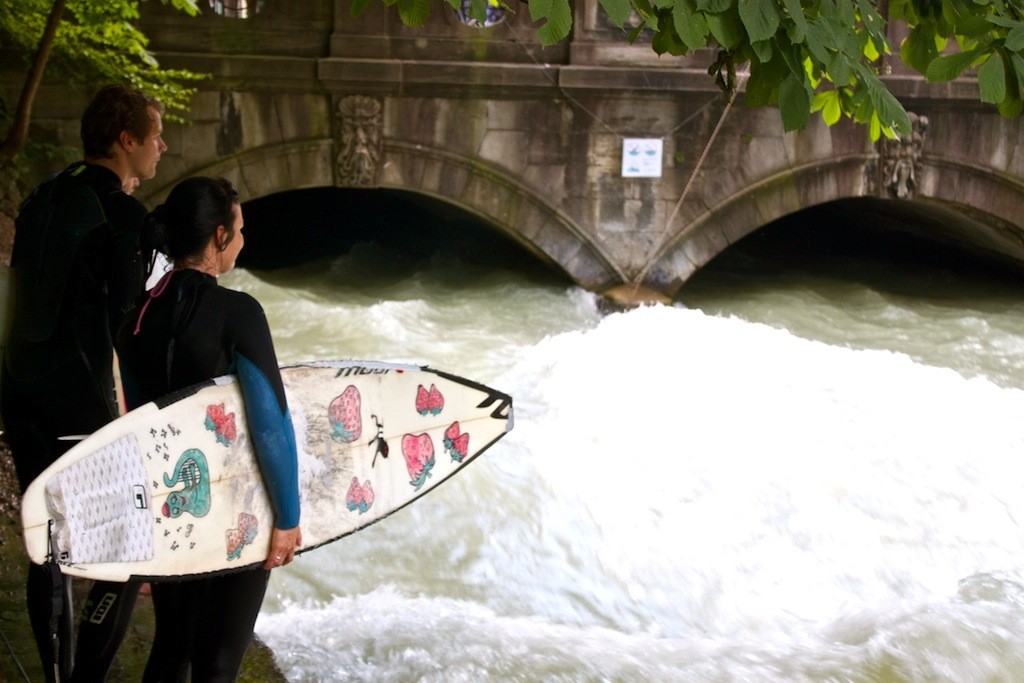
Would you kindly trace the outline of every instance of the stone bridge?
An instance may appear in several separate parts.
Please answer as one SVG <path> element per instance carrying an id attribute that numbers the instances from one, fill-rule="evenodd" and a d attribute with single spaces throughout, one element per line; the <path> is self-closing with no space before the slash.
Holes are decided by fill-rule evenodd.
<path id="1" fill-rule="evenodd" d="M 375 1 L 361 18 L 353 21 L 343 0 L 302 0 L 247 3 L 262 10 L 247 16 L 224 16 L 239 0 L 202 1 L 203 16 L 193 20 L 155 3 L 144 3 L 143 25 L 163 66 L 211 73 L 194 102 L 190 125 L 166 125 L 168 150 L 155 179 L 143 185 L 138 197 L 153 205 L 180 179 L 193 174 L 224 175 L 236 182 L 244 199 L 312 187 L 390 188 L 423 194 L 458 207 L 507 235 L 587 289 L 603 292 L 636 283 L 670 298 L 690 276 L 733 243 L 775 219 L 814 205 L 843 200 L 870 220 L 893 219 L 908 230 L 1024 264 L 1024 155 L 1015 149 L 1021 122 L 1001 119 L 990 107 L 980 105 L 972 78 L 935 86 L 893 64 L 886 83 L 915 119 L 915 136 L 902 142 L 871 143 L 864 128 L 845 124 L 827 128 L 815 117 L 806 132 L 785 134 L 775 109 L 747 110 L 740 96 L 731 108 L 706 72 L 711 54 L 658 58 L 642 39 L 635 45 L 605 19 L 595 0 L 577 1 L 574 34 L 562 44 L 543 49 L 534 35 L 525 6 L 485 27 L 467 25 L 443 0 L 435 0 L 426 27 L 403 27 L 393 9 Z M 50 82 L 37 100 L 33 137 L 77 149 L 77 122 L 88 96 Z M 655 177 L 623 176 L 624 139 L 660 141 L 663 158 L 652 166 Z M 14 103 L 22 74 L 7 67 L 0 82 L 6 103 Z"/>

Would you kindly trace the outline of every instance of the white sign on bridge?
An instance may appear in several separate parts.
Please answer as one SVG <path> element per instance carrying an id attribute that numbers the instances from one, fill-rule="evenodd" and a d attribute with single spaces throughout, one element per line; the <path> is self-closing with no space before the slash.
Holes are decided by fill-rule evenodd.
<path id="1" fill-rule="evenodd" d="M 662 174 L 663 140 L 659 138 L 624 138 L 622 149 L 622 177 L 647 178 L 660 178 Z"/>

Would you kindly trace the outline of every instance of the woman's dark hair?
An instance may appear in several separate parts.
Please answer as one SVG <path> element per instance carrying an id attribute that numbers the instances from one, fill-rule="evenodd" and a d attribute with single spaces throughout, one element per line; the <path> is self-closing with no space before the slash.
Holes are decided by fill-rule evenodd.
<path id="1" fill-rule="evenodd" d="M 144 251 L 158 250 L 175 262 L 185 262 L 201 255 L 210 239 L 215 238 L 217 226 L 224 225 L 227 231 L 226 239 L 217 246 L 221 250 L 233 239 L 234 213 L 233 207 L 238 201 L 238 194 L 231 182 L 224 178 L 192 177 L 179 182 L 171 191 L 165 202 L 152 211 L 147 217 L 142 227 L 141 241 Z"/>
<path id="2" fill-rule="evenodd" d="M 127 131 L 134 138 L 141 143 L 151 132 L 155 123 L 150 114 L 150 107 L 162 114 L 163 108 L 160 102 L 136 88 L 125 85 L 108 85 L 98 91 L 84 113 L 81 122 L 80 133 L 86 158 L 108 158 L 112 156 L 111 149 L 123 131 Z"/>

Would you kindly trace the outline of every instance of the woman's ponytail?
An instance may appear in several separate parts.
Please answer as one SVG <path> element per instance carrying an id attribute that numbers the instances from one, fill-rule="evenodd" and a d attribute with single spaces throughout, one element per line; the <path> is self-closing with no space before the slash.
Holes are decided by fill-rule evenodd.
<path id="1" fill-rule="evenodd" d="M 145 253 L 156 251 L 167 254 L 167 237 L 168 233 L 166 205 L 160 204 L 146 216 L 141 228 L 140 245 Z"/>

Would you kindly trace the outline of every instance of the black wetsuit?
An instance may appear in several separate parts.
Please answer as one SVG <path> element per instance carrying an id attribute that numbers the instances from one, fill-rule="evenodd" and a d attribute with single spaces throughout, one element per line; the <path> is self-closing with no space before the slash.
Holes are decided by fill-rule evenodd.
<path id="1" fill-rule="evenodd" d="M 102 166 L 77 163 L 40 185 L 19 209 L 12 261 L 15 275 L 16 308 L 0 381 L 0 406 L 21 489 L 76 442 L 59 436 L 90 434 L 117 416 L 112 370 L 112 336 L 129 304 L 143 289 L 145 260 L 139 252 L 139 227 L 146 214 L 145 206 L 122 191 L 119 176 Z M 95 585 L 86 609 L 103 595 L 114 594 L 114 607 L 100 619 L 83 618 L 79 640 L 81 669 L 73 680 L 102 680 L 127 627 L 137 586 L 105 583 Z M 33 564 L 29 569 L 27 592 L 30 619 L 48 680 L 54 680 L 50 636 L 55 586 L 47 569 Z M 59 629 L 60 677 L 67 680 L 71 661 L 71 606 L 66 581 Z"/>
<path id="2" fill-rule="evenodd" d="M 130 408 L 218 375 L 237 374 L 245 401 L 247 422 L 276 516 L 275 526 L 287 530 L 299 524 L 298 481 L 294 434 L 269 329 L 262 308 L 250 295 L 219 287 L 214 277 L 189 269 L 172 271 L 130 310 L 117 341 L 126 398 Z M 191 664 L 192 681 L 233 681 L 252 634 L 270 573 L 258 567 L 212 577 L 153 583 L 152 592 L 156 616 L 156 635 L 143 681 L 178 681 Z"/>

